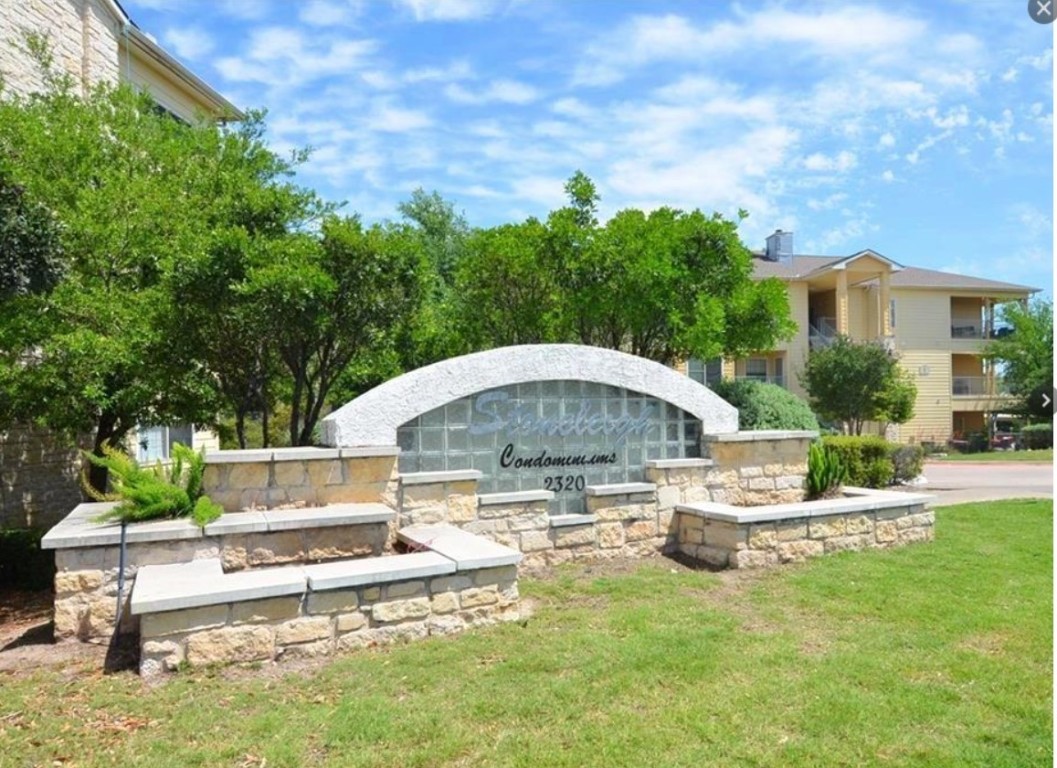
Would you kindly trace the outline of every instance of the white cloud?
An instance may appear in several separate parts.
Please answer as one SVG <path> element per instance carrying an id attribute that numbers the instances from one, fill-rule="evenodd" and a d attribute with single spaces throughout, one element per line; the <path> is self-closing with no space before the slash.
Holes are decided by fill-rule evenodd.
<path id="1" fill-rule="evenodd" d="M 259 82 L 274 86 L 296 86 L 334 75 L 344 75 L 356 70 L 377 47 L 372 40 L 325 40 L 316 36 L 305 36 L 300 30 L 287 27 L 265 27 L 256 29 L 251 33 L 245 56 L 220 58 L 216 63 L 217 68 L 227 80 Z"/>
<path id="2" fill-rule="evenodd" d="M 444 93 L 452 101 L 463 104 L 485 104 L 494 102 L 519 105 L 531 103 L 539 98 L 539 93 L 533 86 L 513 80 L 496 80 L 489 84 L 484 90 L 473 92 L 458 84 L 453 84 L 446 87 Z"/>
<path id="3" fill-rule="evenodd" d="M 165 42 L 179 58 L 187 60 L 195 60 L 206 56 L 215 49 L 215 41 L 207 32 L 200 28 L 194 27 L 186 28 L 169 28 L 162 34 Z"/>
<path id="4" fill-rule="evenodd" d="M 500 4 L 497 0 L 393 0 L 394 4 L 404 8 L 412 13 L 416 21 L 465 21 L 485 18 L 495 13 Z"/>
<path id="5" fill-rule="evenodd" d="M 842 150 L 835 155 L 829 156 L 819 152 L 814 153 L 805 158 L 802 163 L 804 168 L 811 171 L 834 171 L 842 173 L 852 169 L 857 165 L 857 159 L 855 154 L 846 150 Z"/>
<path id="6" fill-rule="evenodd" d="M 896 141 L 894 136 L 891 132 L 887 132 L 882 134 L 878 142 L 880 147 L 890 148 L 895 146 Z"/>
<path id="7" fill-rule="evenodd" d="M 412 131 L 430 127 L 433 123 L 432 118 L 426 113 L 422 111 L 404 108 L 385 102 L 376 103 L 366 124 L 371 129 L 377 131 L 398 133 Z"/>
<path id="8" fill-rule="evenodd" d="M 1018 71 L 1016 67 L 1011 67 L 1005 71 L 1001 77 L 1001 80 L 1008 83 L 1015 82 L 1018 75 Z"/>
<path id="9" fill-rule="evenodd" d="M 741 13 L 736 22 L 724 21 L 708 26 L 696 26 L 683 17 L 672 14 L 661 16 L 636 16 L 615 32 L 587 46 L 585 57 L 574 74 L 573 83 L 588 85 L 607 85 L 622 79 L 627 70 L 655 62 L 678 60 L 698 60 L 724 55 L 748 56 L 757 50 L 775 54 L 776 47 L 821 58 L 878 56 L 889 58 L 922 36 L 926 27 L 922 21 L 873 8 L 852 6 L 817 12 L 784 10 L 769 8 L 753 13 Z"/>
<path id="10" fill-rule="evenodd" d="M 411 69 L 405 72 L 402 80 L 407 83 L 436 82 L 449 82 L 463 80 L 473 76 L 473 69 L 467 60 L 457 60 L 445 67 L 427 67 Z"/>
<path id="11" fill-rule="evenodd" d="M 251 21 L 261 19 L 267 16 L 269 9 L 267 3 L 263 3 L 258 0 L 222 0 L 220 7 L 223 12 L 227 15 L 238 19 Z"/>
<path id="12" fill-rule="evenodd" d="M 890 170 L 886 169 L 881 175 L 882 180 L 887 183 L 892 183 L 895 179 L 895 174 Z"/>
<path id="13" fill-rule="evenodd" d="M 360 2 L 353 0 L 308 0 L 301 4 L 298 10 L 298 18 L 303 22 L 311 26 L 328 27 L 343 25 L 348 23 L 358 17 L 363 10 Z"/>
<path id="14" fill-rule="evenodd" d="M 835 193 L 821 200 L 814 198 L 810 198 L 807 203 L 808 207 L 816 211 L 827 210 L 835 208 L 843 203 L 849 196 L 845 193 Z"/>
<path id="15" fill-rule="evenodd" d="M 968 126 L 970 122 L 968 108 L 964 105 L 959 105 L 950 109 L 944 114 L 940 114 L 936 107 L 929 107 L 924 110 L 907 110 L 907 114 L 914 119 L 926 118 L 936 127 L 946 130 Z"/>
<path id="16" fill-rule="evenodd" d="M 915 149 L 905 155 L 905 159 L 912 165 L 918 163 L 923 152 L 931 148 L 937 144 L 951 137 L 953 133 L 950 129 L 937 134 L 929 135 L 915 147 Z"/>

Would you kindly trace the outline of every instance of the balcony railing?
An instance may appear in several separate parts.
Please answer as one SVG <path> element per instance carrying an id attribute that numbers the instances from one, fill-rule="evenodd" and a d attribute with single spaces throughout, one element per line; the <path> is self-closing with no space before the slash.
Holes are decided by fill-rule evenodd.
<path id="1" fill-rule="evenodd" d="M 809 324 L 809 344 L 811 348 L 816 348 L 828 345 L 837 335 L 836 318 L 822 317 L 817 317 L 813 323 Z"/>
<path id="2" fill-rule="evenodd" d="M 967 323 L 960 323 L 951 325 L 951 338 L 962 339 L 980 339 L 985 337 L 981 326 Z"/>
<path id="3" fill-rule="evenodd" d="M 736 375 L 734 380 L 749 380 L 775 384 L 781 387 L 785 387 L 785 376 L 773 376 L 746 374 L 742 375 Z"/>
<path id="4" fill-rule="evenodd" d="M 952 376 L 952 396 L 984 396 L 1007 395 L 1008 391 L 1002 379 L 983 376 Z"/>

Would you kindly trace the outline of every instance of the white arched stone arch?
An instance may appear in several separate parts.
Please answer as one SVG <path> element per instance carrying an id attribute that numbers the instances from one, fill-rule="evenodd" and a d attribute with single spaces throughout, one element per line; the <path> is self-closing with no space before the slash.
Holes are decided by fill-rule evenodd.
<path id="1" fill-rule="evenodd" d="M 663 400 L 685 411 L 701 421 L 703 434 L 722 434 L 738 432 L 738 411 L 706 387 L 661 364 L 614 350 L 578 345 L 526 345 L 500 348 L 449 359 L 407 373 L 370 390 L 323 419 L 323 440 L 328 445 L 342 447 L 396 445 L 398 427 L 419 416 L 445 404 L 480 392 L 509 385 L 536 381 L 579 380 L 624 388 Z"/>

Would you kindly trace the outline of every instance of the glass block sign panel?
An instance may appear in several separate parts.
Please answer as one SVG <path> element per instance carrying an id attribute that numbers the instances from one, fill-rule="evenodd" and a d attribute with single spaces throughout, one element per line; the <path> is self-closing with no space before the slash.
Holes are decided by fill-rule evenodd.
<path id="1" fill-rule="evenodd" d="M 556 492 L 551 514 L 586 513 L 585 486 L 645 481 L 645 461 L 654 459 L 695 457 L 699 456 L 700 422 L 691 415 L 662 400 L 624 389 L 583 381 L 542 381 L 503 387 L 474 394 L 423 414 L 398 428 L 399 470 L 403 473 L 473 469 L 481 471 L 480 494 L 544 489 Z"/>

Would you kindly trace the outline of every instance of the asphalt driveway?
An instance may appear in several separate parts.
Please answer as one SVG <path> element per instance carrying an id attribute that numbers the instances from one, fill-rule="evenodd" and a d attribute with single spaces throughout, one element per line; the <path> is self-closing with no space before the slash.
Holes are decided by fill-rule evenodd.
<path id="1" fill-rule="evenodd" d="M 927 462 L 923 474 L 928 483 L 912 488 L 937 496 L 934 507 L 966 502 L 1030 497 L 1053 498 L 1053 463 L 1017 463 Z"/>

